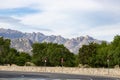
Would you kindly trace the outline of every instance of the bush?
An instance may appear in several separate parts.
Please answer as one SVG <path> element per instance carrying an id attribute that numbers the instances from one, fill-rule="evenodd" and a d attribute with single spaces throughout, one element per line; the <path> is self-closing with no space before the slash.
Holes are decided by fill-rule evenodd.
<path id="1" fill-rule="evenodd" d="M 31 62 L 27 62 L 26 61 L 25 66 L 35 66 L 35 64 Z"/>
<path id="2" fill-rule="evenodd" d="M 90 68 L 90 66 L 86 64 L 82 67 L 85 68 Z"/>
<path id="3" fill-rule="evenodd" d="M 119 68 L 120 66 L 119 65 L 115 65 L 114 68 Z"/>

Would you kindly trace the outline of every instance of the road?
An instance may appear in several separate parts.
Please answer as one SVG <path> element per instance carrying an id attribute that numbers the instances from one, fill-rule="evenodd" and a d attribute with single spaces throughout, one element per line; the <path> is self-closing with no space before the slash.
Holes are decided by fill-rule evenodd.
<path id="1" fill-rule="evenodd" d="M 12 80 L 12 78 L 20 78 L 18 79 L 23 78 L 30 78 L 28 79 L 33 78 L 31 79 L 36 78 L 33 80 L 39 80 L 39 78 L 42 79 L 47 80 L 51 80 L 55 79 L 60 80 L 68 80 L 66 79 L 73 80 L 120 80 L 120 78 L 106 77 L 98 76 L 94 76 L 80 75 L 67 74 L 53 73 L 42 73 L 38 72 L 40 73 L 34 72 L 20 72 L 6 71 L 0 71 L 0 80 L 6 80 L 6 79 L 10 80 L 11 79 Z"/>

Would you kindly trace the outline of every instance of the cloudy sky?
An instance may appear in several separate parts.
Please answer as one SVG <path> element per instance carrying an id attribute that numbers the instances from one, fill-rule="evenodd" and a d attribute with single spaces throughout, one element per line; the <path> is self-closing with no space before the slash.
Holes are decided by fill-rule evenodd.
<path id="1" fill-rule="evenodd" d="M 118 34 L 120 34 L 120 0 L 0 0 L 0 28 L 4 28 L 8 29 L 8 28 L 21 31 L 24 32 L 39 32 L 43 33 L 47 35 L 60 35 L 66 38 L 71 38 L 88 35 L 93 37 L 97 39 L 103 40 L 112 41 L 114 36 Z"/>

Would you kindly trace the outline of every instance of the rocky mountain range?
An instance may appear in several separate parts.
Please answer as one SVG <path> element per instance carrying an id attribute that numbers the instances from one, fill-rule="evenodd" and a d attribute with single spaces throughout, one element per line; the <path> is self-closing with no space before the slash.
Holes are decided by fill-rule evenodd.
<path id="1" fill-rule="evenodd" d="M 87 35 L 88 36 L 81 36 L 76 38 L 68 39 L 61 36 L 57 36 L 53 35 L 49 36 L 43 34 L 39 32 L 38 33 L 32 32 L 34 33 L 24 33 L 19 31 L 8 29 L 6 29 L 0 28 L 0 36 L 4 37 L 5 38 L 11 39 L 11 47 L 12 47 L 18 50 L 18 51 L 31 53 L 32 48 L 31 45 L 36 42 L 42 43 L 43 42 L 50 42 L 55 43 L 62 44 L 72 52 L 74 53 L 78 53 L 80 47 L 81 49 L 82 45 L 87 45 L 92 42 L 97 43 L 99 43 L 99 45 L 102 41 L 95 39 Z"/>

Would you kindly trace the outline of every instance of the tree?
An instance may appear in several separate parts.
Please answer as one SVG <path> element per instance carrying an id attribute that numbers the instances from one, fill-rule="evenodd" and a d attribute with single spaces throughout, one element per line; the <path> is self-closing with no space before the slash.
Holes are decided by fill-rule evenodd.
<path id="1" fill-rule="evenodd" d="M 17 52 L 17 50 L 13 48 L 10 48 L 10 40 L 9 39 L 5 39 L 2 37 L 0 37 L 0 65 L 8 64 L 12 65 L 10 64 L 16 64 L 21 66 L 25 65 L 25 63 L 30 61 L 31 60 L 31 56 L 27 53 L 21 52 L 22 53 Z"/>
<path id="2" fill-rule="evenodd" d="M 113 67 L 116 65 L 120 65 L 120 36 L 118 35 L 117 34 L 114 38 L 114 40 L 110 43 L 108 43 L 104 41 L 100 44 L 94 44 L 92 43 L 88 45 L 83 45 L 83 47 L 79 49 L 79 62 L 84 65 L 87 64 L 91 66 L 92 67 Z M 109 66 L 108 65 L 108 60 L 109 62 Z"/>
<path id="3" fill-rule="evenodd" d="M 79 49 L 79 60 L 80 64 L 84 64 L 82 65 L 88 64 L 90 66 L 95 67 L 95 62 L 96 62 L 95 58 L 98 45 L 99 44 L 93 43 L 88 44 L 90 45 L 83 45 L 82 48 Z"/>
<path id="4" fill-rule="evenodd" d="M 69 52 L 69 50 L 62 45 L 59 45 L 55 43 L 36 43 L 32 45 L 33 50 L 32 51 L 33 53 L 32 58 L 32 62 L 38 66 L 44 66 L 45 64 L 45 59 L 47 62 L 47 64 L 45 65 L 50 66 L 63 66 L 61 65 L 66 66 L 75 66 L 75 57 L 73 53 Z M 62 60 L 64 61 L 61 61 Z"/>
<path id="5" fill-rule="evenodd" d="M 45 50 L 47 46 L 47 43 L 35 43 L 32 45 L 33 50 L 32 51 L 33 53 L 32 57 L 32 61 L 35 65 L 40 66 L 44 66 L 44 59 L 46 56 L 45 57 L 46 53 L 45 51 L 47 50 Z"/>
<path id="6" fill-rule="evenodd" d="M 20 66 L 24 66 L 26 62 L 30 62 L 31 61 L 31 57 L 28 53 L 23 52 L 19 53 L 18 57 L 17 55 L 16 57 L 16 64 Z"/>
<path id="7" fill-rule="evenodd" d="M 115 67 L 113 66 L 118 65 L 120 66 L 120 35 L 116 35 L 114 38 L 114 39 L 111 43 L 109 53 L 111 54 L 110 58 L 111 57 L 110 61 L 111 60 L 110 62 L 111 66 Z"/>
<path id="8" fill-rule="evenodd" d="M 18 53 L 16 49 L 12 48 L 11 48 L 8 54 L 7 56 L 6 54 L 6 57 L 7 63 L 11 65 L 11 64 L 15 64 L 16 57 L 18 56 Z"/>
<path id="9" fill-rule="evenodd" d="M 9 39 L 5 39 L 2 37 L 0 37 L 0 64 L 7 64 L 7 57 L 6 56 L 8 55 L 10 48 L 10 40 Z"/>
<path id="10" fill-rule="evenodd" d="M 97 47 L 96 61 L 96 67 L 109 67 L 107 65 L 107 61 L 109 53 L 108 54 L 109 47 L 108 43 L 104 41 L 99 45 L 98 49 Z"/>

